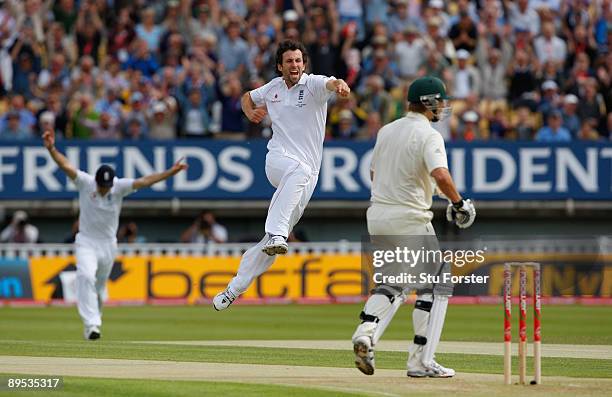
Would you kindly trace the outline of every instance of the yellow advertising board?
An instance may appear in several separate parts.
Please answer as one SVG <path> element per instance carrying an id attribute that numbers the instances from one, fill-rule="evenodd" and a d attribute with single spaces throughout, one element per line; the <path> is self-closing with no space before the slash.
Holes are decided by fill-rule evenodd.
<path id="1" fill-rule="evenodd" d="M 109 300 L 184 299 L 191 302 L 204 298 L 211 298 L 226 286 L 238 269 L 240 257 L 168 256 L 131 256 L 117 258 L 108 283 Z M 374 283 L 362 271 L 360 254 L 337 254 L 313 255 L 291 255 L 279 257 L 267 271 L 255 280 L 243 296 L 245 298 L 279 298 L 283 299 L 351 297 L 368 294 Z M 500 295 L 503 284 L 503 262 L 508 261 L 537 261 L 542 263 L 542 293 L 549 296 L 570 295 L 612 297 L 612 258 L 608 256 L 535 254 L 495 253 L 487 256 L 482 264 L 468 263 L 461 267 L 452 266 L 454 275 L 485 274 L 489 276 L 487 284 L 467 287 L 456 285 L 456 295 Z M 76 271 L 74 257 L 42 257 L 30 259 L 30 274 L 33 299 L 44 301 L 63 298 L 59 276 L 62 271 Z M 518 281 L 512 285 L 518 287 Z"/>

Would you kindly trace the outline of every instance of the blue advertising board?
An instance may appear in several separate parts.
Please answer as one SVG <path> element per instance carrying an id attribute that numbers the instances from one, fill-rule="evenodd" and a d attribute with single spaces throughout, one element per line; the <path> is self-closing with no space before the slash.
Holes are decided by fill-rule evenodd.
<path id="1" fill-rule="evenodd" d="M 573 142 L 568 144 L 519 143 L 492 141 L 474 143 L 447 143 L 447 149 L 450 169 L 460 191 L 467 197 L 482 200 L 550 200 L 571 198 L 579 200 L 612 200 L 612 144 Z M 210 200 L 254 200 L 269 199 L 273 191 L 265 176 L 266 141 L 233 142 L 209 140 L 179 140 L 173 141 L 116 142 L 64 141 L 57 145 L 73 164 L 82 170 L 92 173 L 103 163 L 116 167 L 118 176 L 136 177 L 165 169 L 184 156 L 189 166 L 188 172 L 179 174 L 174 178 L 131 195 L 135 199 L 167 199 L 172 198 Z M 0 199 L 69 199 L 76 196 L 75 189 L 51 159 L 40 141 L 22 142 L 0 142 Z M 314 195 L 314 200 L 368 200 L 370 192 L 369 171 L 373 142 L 349 142 L 337 141 L 326 143 L 318 185 Z"/>
<path id="2" fill-rule="evenodd" d="M 14 258 L 6 258 L 0 257 L 0 299 L 27 298 L 32 298 L 32 288 L 30 276 L 30 271 L 28 261 L 24 259 Z"/>

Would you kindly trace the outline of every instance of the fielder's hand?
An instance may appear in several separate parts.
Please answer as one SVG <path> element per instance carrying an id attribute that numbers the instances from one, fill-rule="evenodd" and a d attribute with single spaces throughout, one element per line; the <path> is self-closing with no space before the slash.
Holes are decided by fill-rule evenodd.
<path id="1" fill-rule="evenodd" d="M 447 208 L 446 215 L 448 221 L 450 222 L 454 221 L 457 227 L 464 229 L 470 227 L 473 223 L 475 219 L 476 215 L 476 211 L 474 206 L 470 199 L 464 200 L 462 200 L 456 203 L 450 203 Z"/>
<path id="2" fill-rule="evenodd" d="M 181 171 L 185 170 L 188 168 L 188 164 L 184 163 L 183 164 L 184 157 L 182 157 L 171 167 L 171 171 L 172 175 L 174 175 Z"/>
<path id="3" fill-rule="evenodd" d="M 54 147 L 55 141 L 55 134 L 53 129 L 48 129 L 46 130 L 45 130 L 42 136 L 44 143 L 45 149 L 46 147 L 49 151 L 50 150 Z"/>

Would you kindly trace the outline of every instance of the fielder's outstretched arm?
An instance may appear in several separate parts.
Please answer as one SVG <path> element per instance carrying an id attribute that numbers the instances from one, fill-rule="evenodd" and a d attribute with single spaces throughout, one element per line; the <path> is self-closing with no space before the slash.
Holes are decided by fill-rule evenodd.
<path id="1" fill-rule="evenodd" d="M 169 178 L 173 176 L 179 172 L 188 168 L 188 165 L 182 162 L 184 158 L 181 158 L 170 168 L 168 170 L 158 173 L 151 174 L 137 179 L 133 183 L 133 188 L 137 190 L 139 189 L 148 187 L 156 183 Z"/>
<path id="2" fill-rule="evenodd" d="M 55 148 L 55 135 L 54 130 L 50 129 L 45 131 L 42 136 L 43 140 L 45 146 L 49 152 L 52 158 L 58 165 L 66 174 L 70 179 L 75 180 L 77 176 L 77 172 L 76 168 L 72 165 L 64 155 Z"/>

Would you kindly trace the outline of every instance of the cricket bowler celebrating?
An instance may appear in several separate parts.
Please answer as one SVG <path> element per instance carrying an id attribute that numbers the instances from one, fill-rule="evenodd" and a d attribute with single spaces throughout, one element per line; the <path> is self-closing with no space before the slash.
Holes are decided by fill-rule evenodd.
<path id="1" fill-rule="evenodd" d="M 225 290 L 216 295 L 213 300 L 215 310 L 224 310 L 240 295 L 245 292 L 254 279 L 267 270 L 273 264 L 276 254 L 285 254 L 288 249 L 286 240 L 290 232 L 300 218 L 315 189 L 321 164 L 327 112 L 327 102 L 334 92 L 343 97 L 347 97 L 351 91 L 345 81 L 331 77 L 304 73 L 308 55 L 302 43 L 287 40 L 280 43 L 276 53 L 276 67 L 280 75 L 261 87 L 244 94 L 241 101 L 242 110 L 250 121 L 259 124 L 268 113 L 271 119 L 273 135 L 268 144 L 265 169 L 268 180 L 276 189 L 270 203 L 265 224 L 265 235 L 261 241 L 244 253 L 237 273 Z"/>
<path id="2" fill-rule="evenodd" d="M 408 97 L 409 107 L 406 116 L 384 126 L 379 132 L 373 153 L 371 165 L 372 188 L 371 193 L 371 205 L 366 213 L 369 235 L 430 236 L 438 244 L 431 221 L 433 215 L 430 210 L 433 195 L 440 192 L 451 202 L 447 209 L 447 219 L 455 222 L 459 228 L 468 228 L 474 221 L 476 213 L 472 201 L 463 199 L 457 191 L 448 169 L 446 153 L 443 138 L 429 123 L 439 121 L 450 114 L 451 109 L 447 104 L 448 99 L 444 83 L 438 78 L 427 76 L 415 80 L 409 88 Z M 427 292 L 419 291 L 413 313 L 414 341 L 409 350 L 408 377 L 452 377 L 456 372 L 452 369 L 443 367 L 434 360 L 434 353 L 439 342 L 448 303 L 448 297 L 452 295 L 453 284 L 441 283 L 432 285 Z M 374 374 L 374 347 L 409 291 L 404 288 L 378 284 L 372 292 L 360 316 L 362 322 L 357 328 L 352 338 L 357 369 L 368 375 Z M 450 264 L 442 264 L 446 269 L 450 269 Z"/>
<path id="3" fill-rule="evenodd" d="M 116 178 L 114 169 L 107 165 L 100 166 L 96 172 L 95 177 L 75 168 L 62 153 L 55 148 L 55 134 L 53 130 L 46 130 L 43 135 L 44 145 L 55 162 L 75 184 L 79 193 L 79 230 L 75 240 L 77 276 L 77 305 L 80 316 L 84 324 L 84 337 L 88 340 L 100 339 L 101 333 L 101 313 L 106 284 L 112 268 L 117 251 L 117 241 L 116 237 L 123 198 L 136 190 L 147 187 L 164 180 L 188 168 L 180 160 L 166 171 L 145 176 L 138 179 L 124 178 Z"/>

